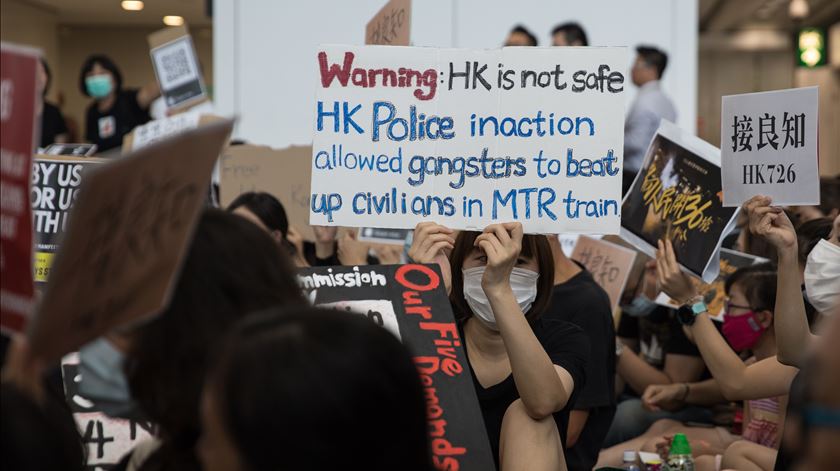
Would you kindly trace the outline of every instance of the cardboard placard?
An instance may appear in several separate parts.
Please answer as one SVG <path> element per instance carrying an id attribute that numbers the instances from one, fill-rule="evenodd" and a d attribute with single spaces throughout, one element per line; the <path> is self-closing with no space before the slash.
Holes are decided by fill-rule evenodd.
<path id="1" fill-rule="evenodd" d="M 358 313 L 388 329 L 410 347 L 425 388 L 429 414 L 433 460 L 436 469 L 486 470 L 495 468 L 463 345 L 454 318 L 438 265 L 409 264 L 354 267 L 347 266 L 307 268 L 298 270 L 298 281 L 313 304 Z"/>
<path id="2" fill-rule="evenodd" d="M 111 417 L 103 413 L 95 401 L 80 394 L 78 384 L 82 380 L 78 366 L 79 360 L 77 352 L 62 357 L 61 366 L 65 397 L 81 435 L 82 441 L 87 450 L 86 470 L 112 469 L 129 451 L 139 444 L 153 438 L 154 425 L 146 421 Z"/>
<path id="3" fill-rule="evenodd" d="M 314 240 L 314 234 L 309 224 L 309 191 L 311 156 L 311 146 L 295 146 L 278 150 L 266 146 L 244 145 L 227 146 L 220 159 L 220 206 L 226 209 L 237 196 L 247 192 L 266 192 L 276 197 L 282 204 L 286 212 L 290 225 L 298 229 L 306 240 Z"/>
<path id="4" fill-rule="evenodd" d="M 45 155 L 36 155 L 33 161 L 32 174 L 32 206 L 35 248 L 33 273 L 36 284 L 42 284 L 47 282 L 52 263 L 64 233 L 70 211 L 81 187 L 85 171 L 108 160 L 97 158 L 85 158 Z"/>
<path id="5" fill-rule="evenodd" d="M 43 152 L 44 155 L 56 155 L 80 157 L 92 156 L 97 152 L 97 144 L 92 144 L 80 143 L 64 144 L 54 143 L 46 147 Z"/>
<path id="6" fill-rule="evenodd" d="M 319 79 L 316 89 L 310 224 L 411 229 L 419 222 L 432 220 L 454 229 L 481 230 L 491 223 L 521 221 L 527 233 L 618 233 L 620 225 L 621 175 L 627 48 L 507 48 L 492 50 L 444 49 L 385 46 L 320 46 L 313 60 Z"/>
<path id="7" fill-rule="evenodd" d="M 621 296 L 633 267 L 636 256 L 635 251 L 607 241 L 602 239 L 597 239 L 581 235 L 578 239 L 570 258 L 582 264 L 592 275 L 595 282 L 605 290 L 609 297 L 613 311 L 618 306 Z"/>
<path id="8" fill-rule="evenodd" d="M 155 32 L 148 36 L 151 57 L 158 83 L 166 105 L 168 109 L 188 107 L 207 100 L 207 95 L 200 67 L 192 40 L 185 25 L 166 28 Z"/>
<path id="9" fill-rule="evenodd" d="M 40 55 L 39 51 L 2 42 L 0 46 L 0 152 L 0 254 L 0 330 L 12 332 L 23 332 L 31 311 L 34 295 L 31 260 L 32 254 L 32 235 L 30 192 L 32 154 L 40 127 L 36 125 L 36 104 L 40 97 L 36 84 L 36 73 Z"/>
<path id="10" fill-rule="evenodd" d="M 203 114 L 198 111 L 185 111 L 185 112 L 177 114 L 161 119 L 149 121 L 148 123 L 135 127 L 132 131 L 124 136 L 122 149 L 124 154 L 132 150 L 136 150 L 155 142 L 182 132 L 224 119 L 222 117 L 210 114 Z"/>
<path id="11" fill-rule="evenodd" d="M 682 268 L 700 277 L 707 283 L 717 278 L 719 267 L 719 251 L 723 238 L 733 229 L 738 209 L 722 207 L 720 160 L 719 150 L 693 135 L 687 133 L 668 121 L 663 120 L 651 142 L 641 169 L 624 199 L 622 206 L 621 237 L 649 256 L 655 257 L 657 241 L 666 238 L 673 242 L 676 257 Z"/>
<path id="12" fill-rule="evenodd" d="M 138 150 L 124 157 L 99 166 L 88 173 L 70 215 L 64 238 L 50 272 L 50 280 L 28 331 L 31 353 L 48 363 L 113 329 L 157 314 L 166 306 L 201 210 L 206 200 L 206 190 L 214 164 L 232 129 L 233 121 L 225 120 L 183 133 Z"/>
<path id="13" fill-rule="evenodd" d="M 771 196 L 774 205 L 818 205 L 820 201 L 820 185 L 818 163 L 818 111 L 819 95 L 818 86 L 794 89 L 726 96 L 722 96 L 721 140 L 723 204 L 728 207 L 739 206 L 755 195 Z"/>
<path id="14" fill-rule="evenodd" d="M 411 8 L 411 0 L 389 0 L 366 25 L 365 40 L 365 44 L 372 45 L 380 45 L 409 46 L 410 42 Z"/>
<path id="15" fill-rule="evenodd" d="M 720 249 L 719 276 L 711 283 L 704 283 L 692 276 L 692 282 L 695 286 L 699 295 L 703 296 L 704 301 L 707 306 L 709 314 L 714 318 L 721 321 L 725 310 L 726 295 L 725 290 L 725 282 L 734 272 L 740 268 L 770 261 L 767 259 L 724 248 Z M 681 305 L 663 292 L 654 300 L 659 304 L 671 308 L 677 308 Z"/>

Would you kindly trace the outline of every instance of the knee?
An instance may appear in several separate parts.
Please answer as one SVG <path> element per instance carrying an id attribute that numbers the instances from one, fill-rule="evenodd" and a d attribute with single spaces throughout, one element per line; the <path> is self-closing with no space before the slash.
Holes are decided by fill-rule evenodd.
<path id="1" fill-rule="evenodd" d="M 737 440 L 728 446 L 724 452 L 721 464 L 721 469 L 727 468 L 731 468 L 735 469 L 741 467 L 749 452 L 753 444 L 745 440 Z"/>
<path id="2" fill-rule="evenodd" d="M 660 419 L 653 423 L 648 430 L 649 433 L 654 434 L 664 434 L 681 426 L 681 423 L 672 419 Z"/>

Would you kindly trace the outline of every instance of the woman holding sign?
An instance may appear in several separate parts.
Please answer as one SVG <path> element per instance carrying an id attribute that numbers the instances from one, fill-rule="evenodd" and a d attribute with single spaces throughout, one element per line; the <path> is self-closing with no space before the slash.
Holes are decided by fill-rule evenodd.
<path id="1" fill-rule="evenodd" d="M 452 230 L 433 223 L 422 223 L 417 226 L 409 256 L 418 263 L 439 263 L 456 317 L 494 457 L 501 470 L 565 470 L 564 446 L 569 414 L 575 392 L 584 380 L 584 366 L 589 353 L 588 339 L 581 330 L 569 323 L 543 320 L 541 316 L 548 305 L 553 285 L 553 258 L 547 238 L 541 235 L 524 235 L 521 223 L 493 224 L 481 232 L 462 232 L 454 239 Z"/>

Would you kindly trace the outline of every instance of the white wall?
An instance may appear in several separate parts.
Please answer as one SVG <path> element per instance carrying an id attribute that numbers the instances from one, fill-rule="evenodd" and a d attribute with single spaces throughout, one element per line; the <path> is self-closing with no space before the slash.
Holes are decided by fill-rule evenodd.
<path id="1" fill-rule="evenodd" d="M 236 137 L 256 143 L 278 147 L 311 143 L 313 104 L 316 80 L 315 49 L 319 43 L 363 44 L 365 25 L 386 0 L 282 2 L 271 0 L 214 0 L 214 67 L 216 108 L 220 113 L 239 116 Z M 418 46 L 489 48 L 500 46 L 512 26 L 521 23 L 538 35 L 541 45 L 549 44 L 549 32 L 556 23 L 572 20 L 579 21 L 586 29 L 592 45 L 624 45 L 632 48 L 639 44 L 655 44 L 669 54 L 670 62 L 664 78 L 664 89 L 674 99 L 679 115 L 679 125 L 695 132 L 697 103 L 697 0 L 589 0 L 585 2 L 524 0 L 512 1 L 450 0 L 414 0 L 412 15 L 412 43 Z"/>

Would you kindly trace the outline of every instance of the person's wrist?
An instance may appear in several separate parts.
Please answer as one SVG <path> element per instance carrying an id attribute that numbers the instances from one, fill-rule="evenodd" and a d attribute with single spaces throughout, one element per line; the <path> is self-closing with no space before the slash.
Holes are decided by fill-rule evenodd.
<path id="1" fill-rule="evenodd" d="M 482 287 L 488 299 L 491 303 L 501 301 L 508 297 L 512 297 L 515 300 L 511 286 L 507 283 L 489 283 L 486 285 L 482 282 Z"/>
<path id="2" fill-rule="evenodd" d="M 689 395 L 690 391 L 690 387 L 689 383 L 682 383 L 683 391 L 681 395 L 680 402 L 685 402 Z"/>

